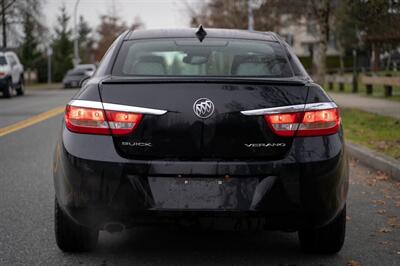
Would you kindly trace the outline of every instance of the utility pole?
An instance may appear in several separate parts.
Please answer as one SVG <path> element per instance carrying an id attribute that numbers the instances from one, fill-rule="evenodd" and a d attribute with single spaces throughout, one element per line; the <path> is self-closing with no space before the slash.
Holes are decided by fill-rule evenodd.
<path id="1" fill-rule="evenodd" d="M 254 29 L 254 22 L 253 11 L 252 0 L 248 0 L 248 29 L 249 31 L 253 31 Z"/>
<path id="2" fill-rule="evenodd" d="M 1 0 L 1 16 L 2 28 L 3 48 L 6 48 L 7 46 L 7 42 L 6 21 L 6 7 L 5 0 Z"/>
<path id="3" fill-rule="evenodd" d="M 78 41 L 79 37 L 77 21 L 77 10 L 80 0 L 76 0 L 74 8 L 74 61 L 73 59 L 74 66 L 78 65 L 80 63 L 79 52 L 79 45 Z"/>
<path id="4" fill-rule="evenodd" d="M 51 85 L 52 81 L 52 63 L 51 65 L 52 61 L 51 59 L 52 57 L 53 51 L 51 46 L 50 45 L 47 49 L 47 51 L 48 63 L 47 68 L 48 84 Z"/>

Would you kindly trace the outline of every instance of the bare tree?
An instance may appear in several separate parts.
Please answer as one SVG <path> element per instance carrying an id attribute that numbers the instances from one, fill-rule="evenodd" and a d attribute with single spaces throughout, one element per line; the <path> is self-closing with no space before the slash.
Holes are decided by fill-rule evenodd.
<path id="1" fill-rule="evenodd" d="M 212 0 L 206 1 L 200 7 L 197 2 L 196 6 L 186 3 L 187 9 L 192 19 L 190 24 L 193 26 L 197 26 L 200 24 L 209 27 L 244 29 L 248 29 L 248 0 Z M 284 21 L 281 16 L 286 14 L 285 18 L 297 20 L 304 12 L 304 3 L 297 0 L 262 0 L 258 1 L 252 1 L 256 4 L 253 6 L 254 20 L 254 29 L 260 31 L 278 31 Z"/>
<path id="2" fill-rule="evenodd" d="M 38 26 L 42 32 L 45 27 L 41 24 L 40 20 L 40 16 L 42 5 L 43 0 L 0 0 L 0 16 L 2 35 L 2 45 L 5 49 L 9 43 L 9 33 L 12 33 L 11 37 L 14 37 L 15 41 L 19 41 L 18 38 L 21 37 L 21 27 L 26 21 L 27 15 L 35 26 Z"/>
<path id="3" fill-rule="evenodd" d="M 2 35 L 3 47 L 6 48 L 7 46 L 7 31 L 8 23 L 7 18 L 9 14 L 13 11 L 14 5 L 16 1 L 17 0 L 1 0 L 0 4 L 1 12 L 0 10 L 1 17 L 2 31 Z"/>
<path id="4" fill-rule="evenodd" d="M 317 50 L 313 59 L 316 73 L 316 80 L 322 84 L 324 82 L 324 78 L 326 71 L 326 56 L 330 33 L 330 26 L 333 15 L 334 4 L 338 1 L 332 0 L 307 0 L 303 1 L 295 0 L 261 0 L 254 9 L 255 25 L 255 30 L 262 31 L 273 31 L 277 32 L 288 23 L 293 23 L 301 25 L 302 21 L 308 23 L 315 24 L 317 29 L 316 35 L 317 43 Z M 250 1 L 244 0 L 211 0 L 202 5 L 201 12 L 196 12 L 195 8 L 188 8 L 192 18 L 191 25 L 195 26 L 202 24 L 209 27 L 234 28 L 247 29 L 247 6 Z"/>

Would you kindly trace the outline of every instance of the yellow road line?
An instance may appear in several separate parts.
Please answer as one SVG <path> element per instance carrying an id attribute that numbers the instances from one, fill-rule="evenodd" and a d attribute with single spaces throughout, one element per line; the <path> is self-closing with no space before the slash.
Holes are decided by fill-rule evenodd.
<path id="1" fill-rule="evenodd" d="M 64 106 L 61 106 L 39 114 L 11 125 L 1 128 L 0 129 L 0 137 L 22 129 L 43 121 L 60 114 L 64 112 L 65 108 Z"/>

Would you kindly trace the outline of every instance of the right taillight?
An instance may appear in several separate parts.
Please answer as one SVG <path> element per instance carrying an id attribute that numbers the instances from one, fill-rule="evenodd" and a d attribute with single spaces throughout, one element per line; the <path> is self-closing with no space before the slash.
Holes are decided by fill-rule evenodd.
<path id="1" fill-rule="evenodd" d="M 339 113 L 338 108 L 330 108 L 332 109 L 312 110 L 301 112 L 270 114 L 264 115 L 264 118 L 273 131 L 280 136 L 318 136 L 334 134 L 339 130 L 341 120 Z"/>

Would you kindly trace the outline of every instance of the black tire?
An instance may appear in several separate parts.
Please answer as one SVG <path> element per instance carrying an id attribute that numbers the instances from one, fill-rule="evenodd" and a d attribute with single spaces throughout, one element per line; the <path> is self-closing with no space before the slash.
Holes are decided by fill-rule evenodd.
<path id="1" fill-rule="evenodd" d="M 21 76 L 20 81 L 18 87 L 16 90 L 18 96 L 20 96 L 24 95 L 25 90 L 24 89 L 24 80 Z"/>
<path id="2" fill-rule="evenodd" d="M 3 88 L 3 96 L 6 98 L 10 98 L 13 94 L 13 90 L 10 80 L 8 83 L 7 81 L 7 86 Z"/>
<path id="3" fill-rule="evenodd" d="M 99 231 L 98 230 L 90 229 L 75 223 L 60 207 L 56 198 L 55 203 L 55 232 L 56 242 L 58 246 L 62 251 L 67 252 L 86 252 L 94 249 L 97 243 Z"/>
<path id="4" fill-rule="evenodd" d="M 344 243 L 345 238 L 346 218 L 346 207 L 345 207 L 334 220 L 329 224 L 323 227 L 316 229 L 307 229 L 299 230 L 298 234 L 301 246 L 304 251 L 309 252 L 327 254 L 332 254 L 336 253 L 340 251 Z"/>

